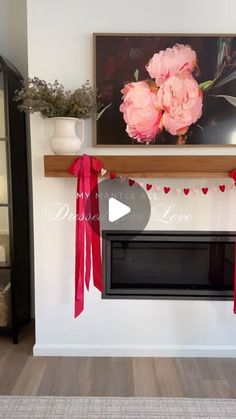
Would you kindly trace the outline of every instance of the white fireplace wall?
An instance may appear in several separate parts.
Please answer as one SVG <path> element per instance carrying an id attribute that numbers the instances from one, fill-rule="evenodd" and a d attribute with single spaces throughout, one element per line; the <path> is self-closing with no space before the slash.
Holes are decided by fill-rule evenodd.
<path id="1" fill-rule="evenodd" d="M 60 221 L 50 220 L 51 204 L 67 202 L 70 211 L 74 211 L 76 179 L 61 178 L 44 178 L 43 155 L 50 153 L 47 141 L 48 125 L 36 115 L 31 120 L 34 208 L 36 342 L 34 350 L 35 355 L 79 355 L 136 356 L 160 355 L 205 356 L 236 356 L 236 319 L 232 312 L 232 302 L 153 300 L 102 300 L 100 294 L 91 286 L 90 293 L 85 295 L 85 310 L 79 318 L 73 319 L 74 271 L 74 223 L 66 218 Z M 53 81 L 56 77 L 68 88 L 75 88 L 87 79 L 92 79 L 92 32 L 102 32 L 231 33 L 235 31 L 236 4 L 234 0 L 225 2 L 200 0 L 196 3 L 188 0 L 168 3 L 157 0 L 150 0 L 147 6 L 142 0 L 113 2 L 106 0 L 84 2 L 80 0 L 28 0 L 28 46 L 29 74 Z M 150 192 L 153 207 L 157 205 L 176 217 L 167 222 L 151 217 L 147 229 L 192 230 L 236 230 L 235 219 L 236 193 L 232 191 L 224 194 L 218 193 L 202 196 L 165 195 L 161 192 L 156 200 Z M 92 129 L 90 121 L 86 121 L 85 143 L 82 151 L 92 154 L 170 154 L 236 154 L 235 148 L 150 148 L 92 148 Z M 172 185 L 212 184 L 209 180 L 163 180 L 157 181 L 161 185 L 167 183 Z M 178 215 L 186 215 L 186 219 L 179 221 Z"/>

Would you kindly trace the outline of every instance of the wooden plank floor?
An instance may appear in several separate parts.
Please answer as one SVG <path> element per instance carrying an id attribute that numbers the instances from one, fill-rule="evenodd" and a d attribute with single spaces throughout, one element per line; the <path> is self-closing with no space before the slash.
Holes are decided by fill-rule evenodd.
<path id="1" fill-rule="evenodd" d="M 12 345 L 11 340 L 5 337 L 0 337 L 0 395 L 46 395 L 69 396 L 146 396 L 179 397 L 201 397 L 236 398 L 236 359 L 208 358 L 99 358 L 59 357 L 32 357 L 34 338 L 32 326 L 28 326 L 21 337 L 19 345 Z"/>

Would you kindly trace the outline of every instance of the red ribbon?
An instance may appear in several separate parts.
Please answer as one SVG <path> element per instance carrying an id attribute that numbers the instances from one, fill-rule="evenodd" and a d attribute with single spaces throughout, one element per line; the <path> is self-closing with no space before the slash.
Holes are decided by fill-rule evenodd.
<path id="1" fill-rule="evenodd" d="M 236 169 L 234 169 L 230 171 L 229 174 L 229 175 L 235 182 L 236 184 Z"/>
<path id="2" fill-rule="evenodd" d="M 98 199 L 98 185 L 97 178 L 103 164 L 97 159 L 84 154 L 82 157 L 77 159 L 67 171 L 78 178 L 77 186 L 76 223 L 76 243 L 75 266 L 75 317 L 81 314 L 84 308 L 84 281 L 88 291 L 89 289 L 91 270 L 91 254 L 92 256 L 93 278 L 94 285 L 101 293 L 103 289 L 102 276 L 100 237 L 99 204 Z"/>
<path id="3" fill-rule="evenodd" d="M 235 247 L 234 251 L 235 255 L 234 262 L 234 304 L 233 311 L 235 315 L 236 313 L 236 241 L 235 243 Z"/>

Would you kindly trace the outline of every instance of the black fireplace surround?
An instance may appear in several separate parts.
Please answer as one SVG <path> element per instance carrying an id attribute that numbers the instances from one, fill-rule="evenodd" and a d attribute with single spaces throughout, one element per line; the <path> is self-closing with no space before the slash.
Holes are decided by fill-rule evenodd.
<path id="1" fill-rule="evenodd" d="M 235 250 L 236 232 L 225 232 L 147 231 L 137 233 L 133 231 L 103 231 L 103 273 L 104 287 L 103 298 L 169 299 L 208 299 L 219 300 L 232 299 L 234 286 Z"/>

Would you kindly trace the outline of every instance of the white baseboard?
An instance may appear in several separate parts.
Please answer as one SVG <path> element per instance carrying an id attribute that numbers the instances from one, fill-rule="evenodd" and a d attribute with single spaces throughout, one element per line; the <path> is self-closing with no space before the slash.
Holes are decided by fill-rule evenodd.
<path id="1" fill-rule="evenodd" d="M 93 357 L 215 357 L 236 358 L 236 346 L 179 346 L 171 345 L 167 346 L 157 345 L 143 346 L 139 345 L 102 345 L 98 346 L 92 345 L 61 345 L 57 344 L 53 345 L 45 345 L 35 344 L 33 351 L 34 356 L 70 356 Z"/>

